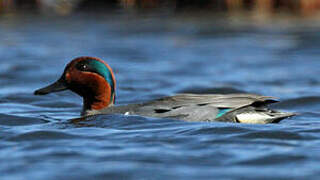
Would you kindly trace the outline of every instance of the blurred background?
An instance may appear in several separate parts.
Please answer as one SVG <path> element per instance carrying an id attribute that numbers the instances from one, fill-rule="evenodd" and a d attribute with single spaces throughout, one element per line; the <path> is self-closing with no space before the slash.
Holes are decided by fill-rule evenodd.
<path id="1" fill-rule="evenodd" d="M 320 0 L 104 0 L 0 0 L 0 179 L 185 179 L 319 179 L 320 122 Z M 44 96 L 34 96 L 33 91 L 58 79 L 69 61 L 78 56 L 94 56 L 104 59 L 114 70 L 117 81 L 117 105 L 141 102 L 178 93 L 226 93 L 245 92 L 280 97 L 281 102 L 272 107 L 283 111 L 296 112 L 299 116 L 283 120 L 279 124 L 257 125 L 225 123 L 185 122 L 174 120 L 132 116 L 108 115 L 75 124 L 70 119 L 79 117 L 82 99 L 70 91 L 55 93 Z"/>
<path id="2" fill-rule="evenodd" d="M 320 2 L 316 0 L 197 0 L 122 0 L 108 0 L 110 1 L 96 0 L 92 1 L 88 0 L 0 0 L 0 11 L 2 14 L 15 13 L 22 11 L 47 14 L 67 15 L 72 13 L 76 13 L 89 11 L 98 12 L 96 11 L 107 12 L 110 10 L 137 11 L 148 11 L 153 12 L 159 10 L 171 13 L 182 12 L 190 10 L 206 11 L 209 12 L 220 13 L 224 12 L 229 13 L 249 12 L 257 15 L 268 15 L 276 13 L 288 13 L 292 15 L 313 16 L 319 13 Z"/>

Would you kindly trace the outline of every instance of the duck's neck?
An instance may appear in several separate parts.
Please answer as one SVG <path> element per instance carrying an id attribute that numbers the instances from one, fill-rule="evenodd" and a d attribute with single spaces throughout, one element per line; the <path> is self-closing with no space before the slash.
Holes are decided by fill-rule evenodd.
<path id="1" fill-rule="evenodd" d="M 106 95 L 98 95 L 100 96 L 89 97 L 83 98 L 83 106 L 82 115 L 87 115 L 94 114 L 96 113 L 89 113 L 92 112 L 99 112 L 99 110 L 101 110 L 110 106 L 114 105 L 114 97 L 109 97 Z"/>

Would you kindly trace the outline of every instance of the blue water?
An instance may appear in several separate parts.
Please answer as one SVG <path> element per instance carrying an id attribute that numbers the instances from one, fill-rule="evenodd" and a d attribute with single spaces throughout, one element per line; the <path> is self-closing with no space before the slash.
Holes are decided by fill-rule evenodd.
<path id="1" fill-rule="evenodd" d="M 290 20 L 285 19 L 268 23 L 241 21 L 218 17 L 171 16 L 93 15 L 79 15 L 67 17 L 38 17 L 22 16 L 2 16 L 0 20 L 0 179 L 171 179 L 317 179 L 320 175 L 320 78 L 320 24 L 314 21 Z M 280 110 L 299 113 L 299 116 L 283 120 L 278 124 L 258 125 L 223 123 L 186 122 L 168 119 L 159 119 L 135 116 L 105 115 L 85 121 L 73 122 L 69 120 L 80 116 L 82 98 L 68 91 L 42 96 L 34 96 L 33 91 L 58 79 L 66 64 L 73 58 L 83 55 L 101 57 L 113 68 L 117 81 L 117 104 L 126 104 L 145 101 L 182 92 L 209 93 L 247 92 L 280 97 L 281 102 L 273 107 Z"/>

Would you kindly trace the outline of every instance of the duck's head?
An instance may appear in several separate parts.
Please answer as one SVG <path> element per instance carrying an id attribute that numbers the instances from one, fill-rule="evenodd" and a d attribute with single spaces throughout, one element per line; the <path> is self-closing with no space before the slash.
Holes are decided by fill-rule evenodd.
<path id="1" fill-rule="evenodd" d="M 35 95 L 43 95 L 55 92 L 63 91 L 68 89 L 74 92 L 83 97 L 83 113 L 88 110 L 99 110 L 115 104 L 115 94 L 116 82 L 112 70 L 109 65 L 102 60 L 98 58 L 92 57 L 78 57 L 80 58 L 73 59 L 66 67 L 61 77 L 54 83 L 43 88 L 39 89 L 34 92 Z"/>

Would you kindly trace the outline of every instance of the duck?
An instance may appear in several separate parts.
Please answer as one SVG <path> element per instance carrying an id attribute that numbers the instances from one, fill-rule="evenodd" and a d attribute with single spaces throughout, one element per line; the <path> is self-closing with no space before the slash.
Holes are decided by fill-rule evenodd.
<path id="1" fill-rule="evenodd" d="M 133 115 L 158 118 L 168 118 L 189 121 L 200 121 L 209 122 L 213 121 L 220 122 L 246 123 L 255 124 L 277 123 L 284 119 L 295 115 L 295 113 L 286 112 L 282 112 L 270 109 L 267 105 L 278 102 L 275 97 L 252 94 L 241 93 L 227 94 L 194 94 L 184 93 L 160 98 L 146 102 L 124 105 L 115 105 L 116 101 L 116 81 L 115 76 L 111 68 L 106 62 L 101 59 L 96 57 L 82 56 L 74 59 L 66 65 L 64 71 L 58 80 L 47 86 L 34 91 L 34 95 L 44 95 L 55 92 L 70 90 L 83 98 L 83 105 L 81 117 L 85 117 L 102 114 L 112 114 Z"/>

